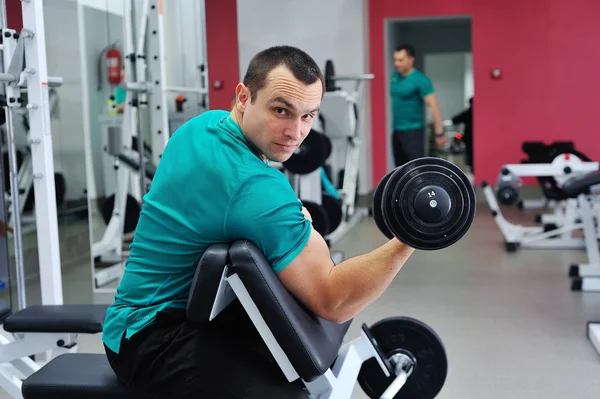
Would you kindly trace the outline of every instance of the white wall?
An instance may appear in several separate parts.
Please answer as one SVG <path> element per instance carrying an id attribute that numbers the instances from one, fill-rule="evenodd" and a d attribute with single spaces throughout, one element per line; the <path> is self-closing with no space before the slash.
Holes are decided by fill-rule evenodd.
<path id="1" fill-rule="evenodd" d="M 302 3 L 277 0 L 260 0 L 260 7 L 253 1 L 237 0 L 240 79 L 242 78 L 252 57 L 258 52 L 273 45 L 290 45 L 299 47 L 311 55 L 324 70 L 326 60 L 330 59 L 334 62 L 336 74 L 342 75 L 368 73 L 368 48 L 367 5 L 365 0 L 306 0 Z M 364 85 L 361 95 L 363 106 L 359 109 L 360 136 L 363 140 L 359 178 L 360 193 L 365 193 L 371 188 L 370 113 L 370 106 L 368 86 Z M 343 156 L 336 156 L 335 167 L 343 166 Z M 351 89 L 352 85 L 340 85 Z M 346 114 L 338 116 L 348 118 Z M 338 145 L 338 150 L 343 146 Z"/>
<path id="2" fill-rule="evenodd" d="M 467 53 L 429 53 L 424 55 L 424 72 L 435 84 L 435 88 L 440 106 L 440 109 L 444 119 L 449 119 L 455 115 L 463 111 L 468 103 L 468 99 L 465 90 L 470 83 L 466 82 L 467 76 Z M 427 111 L 426 116 L 426 121 L 432 121 L 431 113 Z"/>

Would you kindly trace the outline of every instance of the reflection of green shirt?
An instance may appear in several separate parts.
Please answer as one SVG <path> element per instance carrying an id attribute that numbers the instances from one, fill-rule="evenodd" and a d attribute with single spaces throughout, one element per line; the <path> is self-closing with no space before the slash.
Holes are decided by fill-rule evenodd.
<path id="1" fill-rule="evenodd" d="M 122 89 L 121 85 L 117 85 L 115 93 L 115 104 L 118 105 L 122 103 L 126 100 L 126 91 Z"/>
<path id="2" fill-rule="evenodd" d="M 403 131 L 424 128 L 423 111 L 423 98 L 430 94 L 434 93 L 434 89 L 429 78 L 414 68 L 406 77 L 397 72 L 394 73 L 391 79 L 390 95 L 392 100 L 393 125 L 393 130 L 398 131 Z"/>

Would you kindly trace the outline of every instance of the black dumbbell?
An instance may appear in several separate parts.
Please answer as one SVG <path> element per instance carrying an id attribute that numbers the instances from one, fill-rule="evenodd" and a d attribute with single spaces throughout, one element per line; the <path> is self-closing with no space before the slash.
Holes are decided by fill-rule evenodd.
<path id="1" fill-rule="evenodd" d="M 409 162 L 395 169 L 384 177 L 377 186 L 373 198 L 373 215 L 377 226 L 384 235 L 389 238 L 395 237 L 415 249 L 428 250 L 438 250 L 452 245 L 465 235 L 474 220 L 475 212 L 475 191 L 467 177 L 454 163 L 438 158 L 423 157 Z"/>

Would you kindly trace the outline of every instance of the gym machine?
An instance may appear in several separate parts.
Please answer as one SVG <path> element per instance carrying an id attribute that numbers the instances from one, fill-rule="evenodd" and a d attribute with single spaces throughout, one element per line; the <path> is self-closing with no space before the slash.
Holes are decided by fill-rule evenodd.
<path id="1" fill-rule="evenodd" d="M 6 113 L 6 119 L 11 195 L 10 202 L 14 216 L 13 235 L 15 250 L 18 297 L 18 310 L 13 312 L 9 303 L 0 300 L 0 387 L 14 398 L 22 398 L 22 381 L 37 372 L 46 363 L 37 359 L 37 355 L 45 355 L 49 358 L 68 352 L 76 352 L 79 334 L 101 334 L 106 305 L 63 305 L 60 258 L 52 149 L 52 139 L 49 122 L 50 116 L 49 87 L 61 85 L 62 79 L 47 75 L 43 9 L 42 0 L 21 1 L 23 27 L 20 32 L 7 28 L 6 0 L 0 0 L 2 46 L 0 68 L 0 87 L 7 100 L 2 111 Z M 13 119 L 15 109 L 24 103 L 29 115 L 31 155 L 31 168 L 36 206 L 35 206 L 42 305 L 28 307 L 26 301 L 21 238 L 20 199 Z M 7 255 L 0 266 L 9 270 L 7 241 L 4 235 L 2 252 Z M 0 203 L 5 217 L 5 198 L 0 196 Z"/>
<path id="2" fill-rule="evenodd" d="M 559 155 L 549 163 L 509 164 L 503 166 L 497 180 L 495 190 L 486 180 L 481 184 L 487 203 L 498 226 L 503 235 L 507 251 L 511 252 L 516 251 L 518 247 L 527 248 L 579 249 L 586 248 L 584 239 L 573 237 L 572 232 L 583 229 L 582 218 L 589 215 L 582 215 L 576 198 L 571 198 L 562 191 L 561 187 L 568 179 L 580 174 L 598 170 L 600 165 L 596 162 L 584 162 L 576 155 L 567 153 Z M 508 206 L 517 204 L 519 200 L 519 188 L 521 184 L 520 177 L 551 177 L 555 184 L 554 191 L 561 194 L 561 205 L 556 207 L 554 214 L 541 216 L 539 221 L 547 226 L 526 227 L 508 222 L 503 215 L 498 202 Z"/>
<path id="3" fill-rule="evenodd" d="M 19 201 L 19 209 L 21 225 L 21 233 L 24 234 L 35 230 L 35 217 L 26 215 L 26 213 L 33 208 L 33 183 L 34 179 L 31 161 L 31 146 L 29 136 L 29 132 L 30 128 L 27 113 L 29 112 L 23 107 L 23 103 L 26 93 L 25 88 L 20 87 L 21 97 L 20 107 L 13 110 L 14 113 L 20 113 L 26 138 L 28 145 L 17 148 L 17 129 L 13 128 L 13 139 L 15 143 L 15 149 L 17 152 L 17 166 L 18 170 L 17 174 Z M 64 176 L 58 172 L 55 175 L 55 185 L 57 206 L 61 206 L 65 193 L 65 187 Z M 7 212 L 7 229 L 9 233 L 12 232 L 13 220 L 12 203 L 10 191 L 5 191 L 5 197 Z M 52 86 L 49 90 L 49 102 L 51 119 L 58 111 L 58 95 L 55 88 Z M 0 102 L 3 106 L 7 106 L 6 99 L 4 96 Z M 4 151 L 8 154 L 7 148 Z"/>
<path id="4" fill-rule="evenodd" d="M 107 225 L 101 240 L 93 244 L 94 271 L 93 292 L 114 292 L 114 288 L 102 288 L 109 283 L 121 278 L 128 251 L 123 249 L 125 234 L 134 231 L 143 202 L 143 197 L 148 190 L 164 149 L 172 133 L 169 117 L 167 93 L 192 93 L 202 97 L 201 106 L 208 110 L 207 68 L 204 63 L 198 64 L 199 78 L 199 87 L 169 86 L 166 77 L 166 60 L 164 32 L 164 5 L 155 0 L 144 0 L 140 7 L 134 0 L 123 1 L 124 13 L 125 57 L 126 81 L 121 84 L 127 90 L 122 124 L 112 124 L 107 120 L 107 154 L 111 157 L 116 177 L 115 194 L 107 198 L 102 206 L 103 217 Z M 143 110 L 149 110 L 150 119 L 151 145 L 147 146 L 144 140 Z M 199 1 L 200 24 L 204 27 L 204 1 Z M 201 39 L 205 44 L 205 34 Z M 134 22 L 139 21 L 139 28 Z"/>
<path id="5" fill-rule="evenodd" d="M 374 74 L 364 74 L 343 76 L 335 74 L 332 60 L 327 60 L 324 73 L 326 90 L 321 107 L 321 131 L 315 130 L 311 131 L 305 141 L 291 158 L 281 166 L 275 163 L 274 167 L 280 167 L 287 172 L 292 185 L 313 218 L 313 224 L 324 237 L 329 244 L 333 244 L 340 240 L 349 230 L 369 214 L 368 207 L 356 207 L 356 200 L 361 144 L 362 140 L 359 136 L 358 109 L 360 102 L 360 90 L 363 82 L 373 80 Z M 336 147 L 335 141 L 346 146 L 344 173 L 343 181 L 338 192 L 339 199 L 323 191 L 323 166 Z M 355 82 L 355 91 L 349 92 L 338 87 L 336 83 L 342 81 Z M 340 120 L 332 116 L 343 115 Z"/>
<path id="6" fill-rule="evenodd" d="M 283 285 L 264 256 L 255 245 L 245 240 L 227 244 L 215 244 L 204 253 L 198 263 L 190 289 L 186 310 L 188 319 L 198 324 L 206 324 L 228 311 L 232 319 L 245 321 L 258 332 L 288 382 L 301 381 L 308 396 L 313 399 L 349 399 L 357 382 L 369 398 L 435 398 L 441 391 L 446 379 L 448 368 L 446 352 L 440 337 L 425 323 L 410 317 L 392 317 L 381 320 L 370 326 L 363 324 L 358 338 L 343 342 L 352 320 L 335 323 L 319 317 L 298 302 Z M 475 192 L 467 177 L 452 163 L 440 159 L 422 158 L 408 163 L 392 171 L 378 184 L 373 205 L 377 225 L 386 236 L 391 234 L 415 248 L 437 250 L 453 245 L 467 233 L 475 215 Z M 104 354 L 64 354 L 55 358 L 23 383 L 24 399 L 63 397 L 68 393 L 73 397 L 85 397 L 93 392 L 99 397 L 136 397 L 116 377 Z"/>
<path id="7" fill-rule="evenodd" d="M 565 142 L 559 141 L 546 144 L 542 142 L 532 141 L 522 143 L 522 151 L 527 154 L 527 158 L 522 160 L 521 163 L 551 163 L 554 158 L 562 154 L 573 154 L 585 162 L 591 162 L 591 159 L 581 152 L 576 150 L 573 142 Z M 519 201 L 518 205 L 519 209 L 554 209 L 558 202 L 560 202 L 560 194 L 557 199 L 555 189 L 555 183 L 552 177 L 544 176 L 538 176 L 537 179 L 542 190 L 542 196 L 538 199 L 526 199 Z"/>

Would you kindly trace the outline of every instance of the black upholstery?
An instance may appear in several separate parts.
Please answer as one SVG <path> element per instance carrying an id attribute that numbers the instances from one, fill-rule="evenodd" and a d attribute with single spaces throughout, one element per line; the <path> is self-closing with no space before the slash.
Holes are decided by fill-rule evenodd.
<path id="1" fill-rule="evenodd" d="M 62 333 L 82 333 L 93 334 L 102 332 L 107 305 L 89 305 L 70 304 L 66 305 L 39 305 L 28 307 L 7 317 L 4 323 L 4 329 L 10 333 L 21 332 Z"/>
<path id="2" fill-rule="evenodd" d="M 230 246 L 227 244 L 215 244 L 207 249 L 199 261 L 196 270 L 188 298 L 187 309 L 187 316 L 190 321 L 201 323 L 208 323 L 214 301 L 224 268 L 228 261 L 228 251 Z"/>
<path id="3" fill-rule="evenodd" d="M 9 303 L 7 301 L 0 299 L 0 323 L 3 323 L 6 319 L 11 313 L 11 307 Z"/>
<path id="4" fill-rule="evenodd" d="M 207 323 L 224 267 L 229 264 L 232 271 L 238 274 L 271 331 L 300 377 L 306 381 L 311 381 L 322 375 L 334 362 L 351 322 L 336 324 L 319 318 L 306 308 L 290 294 L 280 281 L 263 255 L 251 242 L 239 241 L 230 246 L 226 244 L 217 244 L 210 247 L 199 260 L 188 299 L 187 314 L 192 322 Z M 24 381 L 22 391 L 25 399 L 78 398 L 92 399 L 109 397 L 113 399 L 128 398 L 133 399 L 146 398 L 130 391 L 118 381 L 104 354 L 61 354 Z M 59 311 L 58 318 L 62 317 Z"/>
<path id="5" fill-rule="evenodd" d="M 319 318 L 300 303 L 283 285 L 273 271 L 270 265 L 259 250 L 251 243 L 247 241 L 238 241 L 233 244 L 229 251 L 232 271 L 238 274 L 280 346 L 286 354 L 299 376 L 306 381 L 311 381 L 319 377 L 332 365 L 336 358 L 344 337 L 350 325 L 350 321 L 343 324 L 337 324 Z"/>
<path id="6" fill-rule="evenodd" d="M 109 364 L 105 354 L 84 354 L 80 353 L 74 354 L 62 354 L 53 359 L 37 372 L 27 378 L 22 384 L 22 391 L 24 399 L 83 399 L 109 398 L 114 399 L 148 399 L 149 397 L 138 394 L 125 387 L 117 378 Z"/>
<path id="7" fill-rule="evenodd" d="M 591 186 L 600 185 L 600 171 L 596 171 L 580 175 L 579 175 L 569 179 L 563 184 L 562 189 L 570 198 L 575 198 L 581 194 L 589 194 Z"/>
<path id="8" fill-rule="evenodd" d="M 118 158 L 123 162 L 136 171 L 139 171 L 139 163 L 135 160 L 131 158 L 124 154 L 119 154 Z M 149 161 L 145 163 L 145 174 L 148 179 L 152 180 L 156 172 L 156 166 L 151 162 Z"/>

